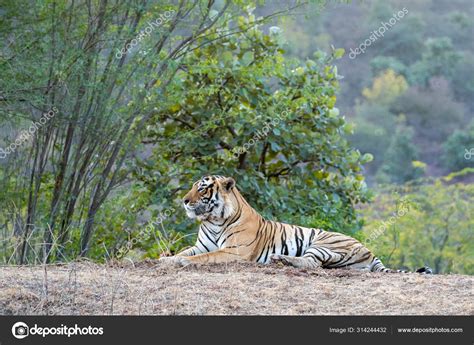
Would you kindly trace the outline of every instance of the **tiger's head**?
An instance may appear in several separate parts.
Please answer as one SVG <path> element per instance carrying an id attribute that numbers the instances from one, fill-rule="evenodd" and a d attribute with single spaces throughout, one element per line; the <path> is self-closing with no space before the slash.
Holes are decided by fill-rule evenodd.
<path id="1" fill-rule="evenodd" d="M 184 207 L 189 218 L 196 218 L 200 220 L 217 219 L 225 219 L 232 215 L 235 208 L 234 205 L 236 200 L 233 194 L 233 189 L 235 186 L 235 181 L 233 178 L 214 175 L 209 176 L 205 176 L 194 183 L 190 191 L 184 196 L 183 201 Z"/>

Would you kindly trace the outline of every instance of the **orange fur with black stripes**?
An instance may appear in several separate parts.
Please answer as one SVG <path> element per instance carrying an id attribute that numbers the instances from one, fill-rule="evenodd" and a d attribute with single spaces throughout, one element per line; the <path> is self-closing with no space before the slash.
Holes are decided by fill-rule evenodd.
<path id="1" fill-rule="evenodd" d="M 234 179 L 215 175 L 205 177 L 194 183 L 192 188 L 183 199 L 185 209 L 189 217 L 198 219 L 201 223 L 196 244 L 172 257 L 164 257 L 159 260 L 184 265 L 195 263 L 222 263 L 241 260 L 263 263 L 278 262 L 302 268 L 338 268 L 343 267 L 373 271 L 393 272 L 385 267 L 381 261 L 372 254 L 370 250 L 357 240 L 344 234 L 282 223 L 264 219 L 258 212 L 253 209 L 236 188 Z M 432 273 L 429 268 L 421 268 L 418 272 Z"/>

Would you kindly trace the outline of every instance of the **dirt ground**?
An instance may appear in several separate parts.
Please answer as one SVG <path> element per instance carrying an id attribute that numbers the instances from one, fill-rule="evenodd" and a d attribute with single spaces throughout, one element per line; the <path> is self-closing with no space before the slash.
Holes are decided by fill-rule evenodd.
<path id="1" fill-rule="evenodd" d="M 211 315 L 422 315 L 474 315 L 473 294 L 474 276 L 452 275 L 435 275 L 370 273 L 346 270 L 303 270 L 284 266 L 235 263 L 224 265 L 210 265 L 180 268 L 164 267 L 158 262 L 147 261 L 137 264 L 115 264 L 101 265 L 85 262 L 45 266 L 0 267 L 0 315 L 7 315 L 156 315 L 160 314 Z"/>

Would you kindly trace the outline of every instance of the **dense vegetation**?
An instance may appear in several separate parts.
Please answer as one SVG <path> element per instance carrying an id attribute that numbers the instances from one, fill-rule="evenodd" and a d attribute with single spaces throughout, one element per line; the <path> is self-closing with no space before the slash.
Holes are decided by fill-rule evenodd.
<path id="1" fill-rule="evenodd" d="M 83 255 L 98 261 L 126 256 L 131 258 L 158 257 L 163 250 L 173 252 L 193 242 L 196 225 L 183 213 L 180 198 L 196 179 L 209 172 L 232 176 L 251 204 L 269 218 L 351 234 L 361 240 L 394 266 L 432 265 L 439 272 L 474 273 L 472 251 L 472 175 L 474 160 L 465 157 L 474 144 L 472 59 L 474 50 L 468 43 L 473 24 L 468 1 L 457 1 L 455 6 L 443 2 L 442 11 L 430 1 L 416 2 L 392 29 L 353 60 L 346 54 L 401 8 L 399 1 L 370 3 L 317 1 L 279 4 L 248 1 L 141 1 L 110 2 L 102 1 L 57 2 L 41 1 L 26 9 L 15 1 L 6 1 L 0 15 L 0 32 L 6 40 L 0 54 L 0 242 L 0 263 L 29 263 L 70 260 Z M 399 200 L 410 209 L 374 239 L 370 237 L 384 219 L 397 210 Z M 446 19 L 441 30 L 428 24 Z M 297 13 L 307 12 L 306 19 Z"/>
<path id="2" fill-rule="evenodd" d="M 370 207 L 366 207 L 362 212 L 368 223 L 363 227 L 362 240 L 373 251 L 380 254 L 382 260 L 389 266 L 411 268 L 415 267 L 421 263 L 427 264 L 437 272 L 461 272 L 474 275 L 474 221 L 473 212 L 474 186 L 470 184 L 447 184 L 445 179 L 423 183 L 413 183 L 400 186 L 391 186 L 380 191 Z"/>
<path id="3" fill-rule="evenodd" d="M 288 41 L 288 49 L 291 55 L 303 58 L 313 55 L 313 48 L 329 51 L 331 45 L 345 48 L 348 53 L 366 42 L 374 31 L 381 32 L 384 36 L 377 35 L 360 54 L 347 55 L 337 63 L 339 71 L 344 77 L 338 99 L 338 106 L 356 128 L 350 142 L 363 153 L 369 152 L 374 155 L 374 161 L 368 165 L 365 175 L 370 185 L 377 183 L 402 183 L 421 176 L 441 176 L 466 167 L 474 167 L 474 158 L 464 159 L 465 151 L 474 147 L 474 138 L 472 130 L 474 123 L 474 44 L 472 40 L 474 9 L 470 0 L 442 1 L 390 1 L 354 1 L 350 4 L 340 1 L 328 1 L 324 11 L 320 11 L 317 20 L 312 16 L 289 20 L 284 31 Z M 412 163 L 421 160 L 426 166 Z M 399 20 L 389 21 L 397 15 Z"/>

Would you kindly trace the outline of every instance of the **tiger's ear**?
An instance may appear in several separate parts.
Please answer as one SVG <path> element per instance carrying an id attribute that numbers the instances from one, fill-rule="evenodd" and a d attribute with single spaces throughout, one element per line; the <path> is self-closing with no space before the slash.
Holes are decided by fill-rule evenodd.
<path id="1" fill-rule="evenodd" d="M 235 185 L 236 183 L 234 179 L 230 177 L 224 180 L 222 184 L 223 184 L 224 188 L 226 191 L 230 191 Z"/>

